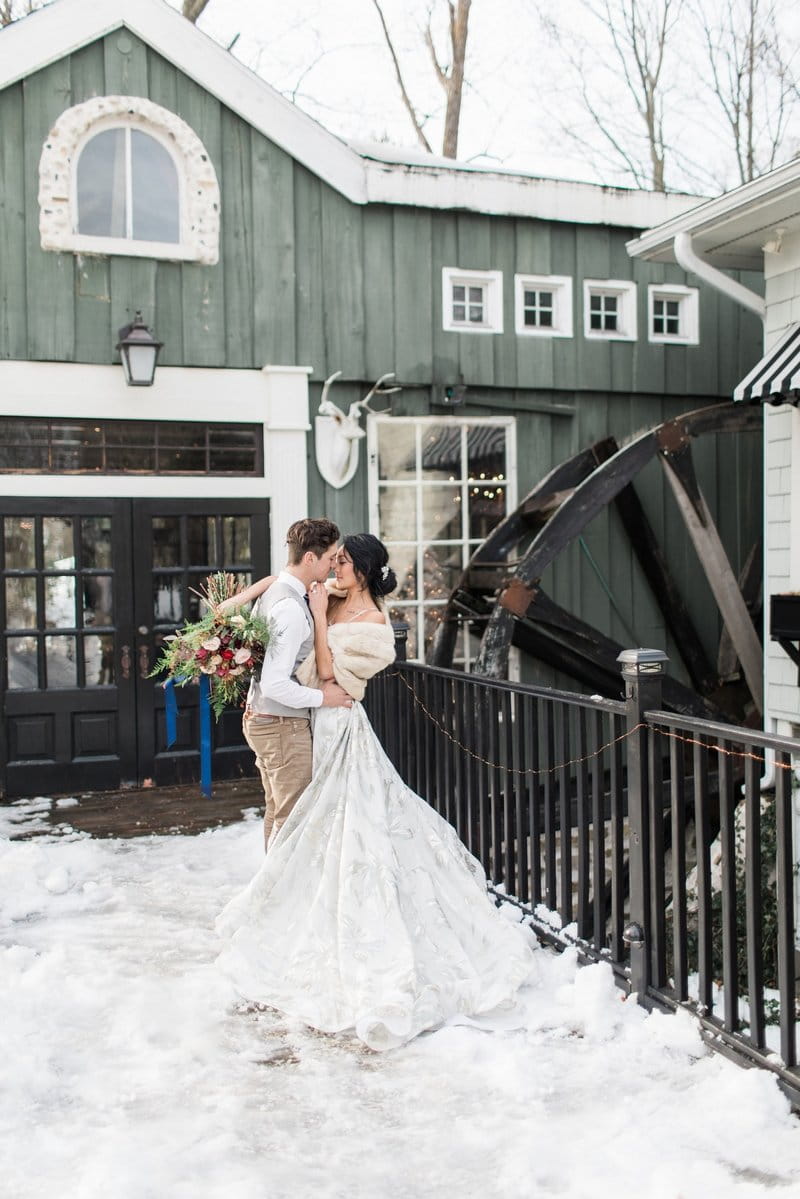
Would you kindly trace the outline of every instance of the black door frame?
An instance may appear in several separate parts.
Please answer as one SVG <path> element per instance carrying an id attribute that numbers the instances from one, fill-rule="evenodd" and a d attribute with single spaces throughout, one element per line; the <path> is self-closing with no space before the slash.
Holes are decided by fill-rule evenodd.
<path id="1" fill-rule="evenodd" d="M 113 620 L 114 676 L 111 685 L 57 689 L 4 689 L 0 737 L 0 794 L 12 796 L 115 789 L 140 784 L 148 777 L 160 784 L 194 781 L 199 777 L 199 749 L 196 733 L 197 687 L 189 687 L 179 694 L 184 743 L 168 751 L 164 741 L 164 693 L 156 680 L 147 677 L 154 661 L 151 517 L 155 515 L 248 516 L 250 520 L 250 569 L 255 579 L 269 570 L 269 500 L 265 497 L 241 499 L 213 498 L 206 499 L 136 498 L 2 497 L 0 511 L 4 516 L 69 517 L 108 515 L 112 518 L 111 569 L 114 601 Z M 214 775 L 220 778 L 253 773 L 252 755 L 242 740 L 239 713 L 231 709 L 214 728 Z M 116 726 L 115 753 L 73 759 L 66 745 L 71 723 L 83 713 L 96 713 L 98 721 L 113 720 Z M 10 763 L 9 721 L 27 722 L 35 733 L 37 721 L 42 727 L 51 715 L 52 751 Z M 0 643 L 0 679 L 6 679 L 6 637 Z M 5 618 L 5 593 L 0 594 L 0 613 Z"/>
<path id="2" fill-rule="evenodd" d="M 198 687 L 177 688 L 178 709 L 178 738 L 172 749 L 166 746 L 163 688 L 157 680 L 146 678 L 159 653 L 155 631 L 152 582 L 154 571 L 150 520 L 155 516 L 250 516 L 250 568 L 255 579 L 269 572 L 269 502 L 267 498 L 243 499 L 212 499 L 143 499 L 135 501 L 132 513 L 134 566 L 133 625 L 135 671 L 137 680 L 138 779 L 151 778 L 158 785 L 198 781 L 200 773 L 198 718 Z M 241 713 L 229 709 L 212 728 L 213 777 L 226 778 L 252 774 L 254 769 L 251 752 L 244 742 L 241 732 Z M 197 569 L 197 564 L 188 563 L 188 554 L 182 554 L 182 570 Z"/>
<path id="3" fill-rule="evenodd" d="M 115 752 L 86 757 L 78 762 L 82 775 L 80 790 L 101 790 L 115 787 L 135 772 L 136 754 L 135 675 L 127 663 L 123 647 L 129 642 L 133 616 L 130 499 L 3 497 L 0 501 L 3 516 L 63 517 L 110 516 L 112 521 L 111 568 L 113 595 L 114 682 L 103 686 L 26 690 L 4 689 L 2 719 L 0 723 L 0 782 L 5 795 L 62 792 L 73 785 L 64 775 L 65 742 L 73 732 L 70 726 L 85 713 L 109 714 L 116 726 Z M 11 720 L 19 726 L 27 723 L 35 735 L 37 722 L 52 731 L 42 731 L 38 739 L 50 745 L 51 752 L 12 763 L 8 734 Z M 3 636 L 0 651 L 0 680 L 5 680 L 7 667 L 7 641 Z M 0 598 L 3 629 L 7 628 L 4 593 Z M 47 572 L 37 570 L 38 586 L 43 587 Z M 80 562 L 75 562 L 76 579 Z M 43 597 L 39 595 L 40 612 Z"/>

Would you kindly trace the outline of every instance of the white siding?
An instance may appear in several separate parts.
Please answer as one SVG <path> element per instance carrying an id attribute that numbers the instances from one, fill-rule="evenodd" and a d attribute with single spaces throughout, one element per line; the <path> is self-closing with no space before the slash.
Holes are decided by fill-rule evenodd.
<path id="1" fill-rule="evenodd" d="M 779 407 L 765 406 L 765 595 L 800 590 L 800 413 L 793 407 L 783 405 Z M 779 253 L 765 253 L 766 311 L 765 348 L 769 348 L 792 323 L 800 322 L 800 237 L 794 235 L 784 241 Z M 800 692 L 797 668 L 775 642 L 770 641 L 768 627 L 765 634 L 765 728 L 790 733 L 790 726 L 800 724 Z"/>

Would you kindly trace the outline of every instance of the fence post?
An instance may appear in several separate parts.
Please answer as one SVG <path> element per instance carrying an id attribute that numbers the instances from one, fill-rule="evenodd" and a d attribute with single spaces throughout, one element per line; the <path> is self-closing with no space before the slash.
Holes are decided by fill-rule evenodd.
<path id="1" fill-rule="evenodd" d="M 404 663 L 407 659 L 407 643 L 409 628 L 408 622 L 400 620 L 394 620 L 391 622 L 395 640 L 396 661 Z"/>
<path id="2" fill-rule="evenodd" d="M 644 711 L 661 709 L 664 665 L 669 659 L 662 650 L 637 648 L 623 651 L 617 656 L 624 681 L 627 712 L 627 772 L 628 794 L 630 920 L 623 933 L 623 939 L 630 947 L 630 991 L 642 1002 L 651 978 L 649 939 L 651 924 L 649 908 L 650 894 L 650 808 L 653 801 L 648 785 L 648 741 L 643 719 Z"/>

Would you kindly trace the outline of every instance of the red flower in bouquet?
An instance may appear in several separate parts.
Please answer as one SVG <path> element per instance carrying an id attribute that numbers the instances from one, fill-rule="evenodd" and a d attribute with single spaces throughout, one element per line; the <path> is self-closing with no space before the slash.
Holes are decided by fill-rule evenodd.
<path id="1" fill-rule="evenodd" d="M 202 674 L 209 675 L 211 705 L 217 718 L 230 706 L 243 706 L 252 676 L 259 670 L 274 636 L 272 623 L 239 608 L 221 613 L 216 609 L 223 600 L 234 598 L 240 589 L 234 575 L 220 573 L 209 577 L 201 596 L 209 610 L 200 621 L 186 624 L 174 633 L 164 638 L 161 656 L 150 675 L 165 673 L 179 686 L 197 682 Z"/>

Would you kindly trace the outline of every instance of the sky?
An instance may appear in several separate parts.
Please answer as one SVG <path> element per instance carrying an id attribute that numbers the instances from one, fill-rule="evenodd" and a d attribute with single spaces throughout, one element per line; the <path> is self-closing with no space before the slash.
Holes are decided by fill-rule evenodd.
<path id="1" fill-rule="evenodd" d="M 574 951 L 536 950 L 533 983 L 524 989 L 524 1026 L 501 1032 L 456 1024 L 422 1036 L 400 1049 L 376 1055 L 345 1036 L 319 1035 L 276 1013 L 244 1005 L 214 961 L 221 947 L 212 928 L 215 916 L 257 869 L 263 853 L 261 823 L 254 812 L 242 822 L 196 835 L 94 840 L 70 830 L 69 819 L 76 800 L 42 798 L 0 808 L 0 1174 L 3 1199 L 332 1199 L 545 1199 L 586 1199 L 635 1193 L 653 1199 L 740 1199 L 773 1195 L 800 1198 L 800 1125 L 771 1075 L 708 1053 L 689 1014 L 648 1013 L 618 992 L 607 964 L 578 968 Z M 52 808 L 60 826 L 56 831 L 43 819 Z"/>
<path id="2" fill-rule="evenodd" d="M 630 110 L 630 97 L 609 46 L 609 32 L 586 16 L 588 6 L 601 7 L 600 0 L 560 0 L 556 8 L 530 0 L 473 0 L 470 14 L 467 71 L 458 157 L 488 167 L 503 167 L 532 174 L 632 186 L 598 150 L 602 141 L 577 96 L 578 79 L 568 64 L 568 56 L 581 60 L 582 75 L 604 96 L 606 123 Z M 400 96 L 373 0 L 294 0 L 290 5 L 273 0 L 210 0 L 198 26 L 332 131 L 349 140 L 419 146 Z M 729 0 L 677 0 L 683 8 L 663 70 L 669 98 L 667 186 L 711 195 L 737 183 L 721 115 L 708 92 L 709 70 L 700 52 L 699 29 L 691 9 L 714 15 Z M 421 32 L 431 0 L 381 0 L 416 108 L 431 117 L 425 128 L 437 153 L 441 146 L 443 94 L 433 75 Z M 774 0 L 783 21 L 783 44 L 792 51 L 795 76 L 800 78 L 800 52 L 793 6 L 786 0 Z M 448 59 L 444 0 L 433 0 L 435 39 L 442 62 Z M 783 161 L 800 148 L 800 138 L 790 125 L 781 152 Z M 557 48 L 545 22 L 555 15 L 564 36 L 563 49 Z M 625 116 L 625 123 L 638 129 L 637 118 Z M 590 154 L 582 143 L 586 140 L 596 147 Z M 741 9 L 746 0 L 730 0 Z"/>
<path id="3" fill-rule="evenodd" d="M 227 46 L 238 33 L 234 53 L 277 88 L 334 131 L 346 137 L 367 141 L 387 140 L 419 147 L 412 126 L 401 100 L 373 0 L 298 0 L 287 6 L 270 0 L 256 5 L 247 0 L 211 0 L 198 26 Z M 464 133 L 461 156 L 468 159 L 489 150 L 487 161 L 509 166 L 531 165 L 535 158 L 528 144 L 530 115 L 520 115 L 520 71 L 526 91 L 531 67 L 525 60 L 538 26 L 525 0 L 476 0 L 471 9 L 469 46 L 474 52 L 462 123 Z M 433 77 L 420 33 L 427 5 L 423 0 L 382 0 L 383 10 L 398 44 L 413 96 L 421 111 L 441 115 L 443 93 Z M 428 127 L 432 138 L 441 142 L 441 121 L 434 118 Z M 446 61 L 446 30 L 438 26 L 438 44 Z M 510 43 L 505 33 L 514 29 L 519 36 Z"/>

